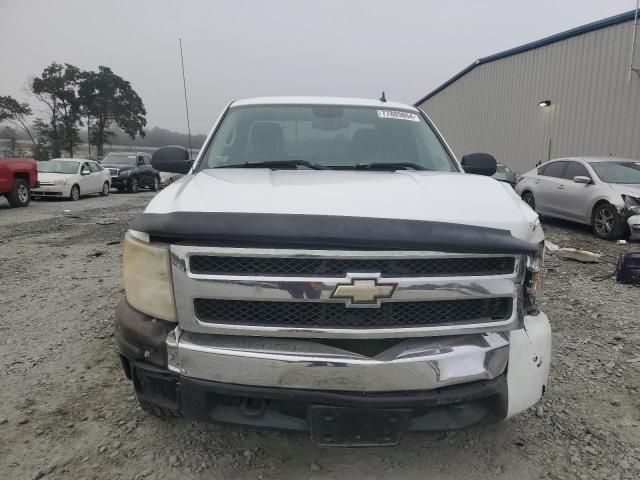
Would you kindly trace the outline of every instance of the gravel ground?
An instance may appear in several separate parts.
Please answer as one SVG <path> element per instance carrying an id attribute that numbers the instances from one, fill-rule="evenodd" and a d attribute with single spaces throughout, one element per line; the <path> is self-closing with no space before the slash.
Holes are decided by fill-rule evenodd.
<path id="1" fill-rule="evenodd" d="M 538 407 L 505 423 L 448 434 L 407 434 L 398 448 L 358 449 L 324 449 L 312 445 L 306 436 L 257 431 L 178 420 L 166 423 L 148 416 L 137 407 L 132 388 L 121 372 L 112 335 L 113 309 L 123 293 L 120 280 L 120 240 L 129 222 L 154 194 L 147 192 L 136 195 L 114 194 L 107 198 L 87 198 L 77 202 L 39 201 L 24 209 L 10 209 L 0 200 L 0 477 L 15 479 L 277 479 L 379 478 L 408 479 L 640 479 L 640 340 L 639 289 L 617 284 L 612 280 L 592 281 L 592 277 L 612 273 L 618 252 L 640 249 L 639 244 L 623 246 L 594 239 L 587 229 L 557 222 L 545 222 L 548 239 L 562 246 L 578 246 L 605 255 L 601 264 L 584 264 L 547 255 L 542 309 L 549 315 L 554 331 L 554 354 L 550 390 Z"/>

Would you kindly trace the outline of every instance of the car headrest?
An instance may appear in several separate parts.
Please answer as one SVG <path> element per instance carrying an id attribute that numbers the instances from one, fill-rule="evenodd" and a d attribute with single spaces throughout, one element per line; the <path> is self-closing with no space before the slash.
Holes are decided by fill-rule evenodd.
<path id="1" fill-rule="evenodd" d="M 271 153 L 280 152 L 283 150 L 284 140 L 283 128 L 278 123 L 272 122 L 256 122 L 252 127 L 250 137 L 254 152 L 259 153 Z"/>

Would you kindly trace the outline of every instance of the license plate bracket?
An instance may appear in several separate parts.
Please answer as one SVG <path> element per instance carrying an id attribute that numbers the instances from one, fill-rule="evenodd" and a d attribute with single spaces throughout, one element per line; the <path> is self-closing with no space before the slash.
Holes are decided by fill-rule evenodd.
<path id="1" fill-rule="evenodd" d="M 392 446 L 398 444 L 404 431 L 411 412 L 411 409 L 368 409 L 344 407 L 321 406 L 315 405 L 310 408 L 309 414 L 311 429 L 311 435 L 315 442 L 324 446 L 359 446 L 363 447 L 380 446 Z"/>

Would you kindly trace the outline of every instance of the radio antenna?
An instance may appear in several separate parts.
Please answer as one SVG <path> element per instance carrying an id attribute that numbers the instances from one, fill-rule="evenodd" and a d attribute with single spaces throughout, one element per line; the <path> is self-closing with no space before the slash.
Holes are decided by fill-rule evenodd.
<path id="1" fill-rule="evenodd" d="M 180 53 L 181 59 L 182 72 L 183 80 L 183 84 L 185 103 L 186 114 L 188 134 L 189 144 L 189 159 L 192 155 L 192 145 L 190 127 L 189 111 L 186 85 L 186 81 L 183 55 L 182 40 L 183 39 L 179 38 Z"/>

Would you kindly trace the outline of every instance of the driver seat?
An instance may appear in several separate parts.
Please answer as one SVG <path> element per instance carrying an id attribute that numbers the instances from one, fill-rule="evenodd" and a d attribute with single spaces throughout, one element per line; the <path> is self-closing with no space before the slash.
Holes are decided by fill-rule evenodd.
<path id="1" fill-rule="evenodd" d="M 250 160 L 266 161 L 283 160 L 287 157 L 284 152 L 284 135 L 282 127 L 277 122 L 257 122 L 253 124 L 249 137 L 251 146 L 248 156 Z"/>

